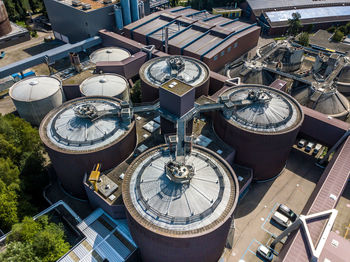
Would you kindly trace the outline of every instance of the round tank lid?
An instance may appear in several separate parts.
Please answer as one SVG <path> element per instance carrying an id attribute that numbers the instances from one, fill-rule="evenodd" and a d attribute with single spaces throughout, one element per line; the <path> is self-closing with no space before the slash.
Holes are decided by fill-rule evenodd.
<path id="1" fill-rule="evenodd" d="M 10 89 L 10 95 L 14 100 L 23 101 L 29 102 L 43 99 L 51 96 L 61 89 L 61 82 L 57 79 L 52 77 L 44 76 L 35 77 L 24 79 L 14 84 Z"/>
<path id="2" fill-rule="evenodd" d="M 188 84 L 192 86 L 196 86 L 200 84 L 207 79 L 208 75 L 208 71 L 205 65 L 200 61 L 189 57 L 179 56 L 170 56 L 168 57 L 164 57 L 152 59 L 149 63 L 145 64 L 141 69 L 144 75 L 145 79 L 149 82 L 154 85 L 159 86 L 171 79 L 175 78 Z"/>
<path id="3" fill-rule="evenodd" d="M 101 74 L 103 75 L 98 75 L 90 77 L 83 81 L 80 87 L 80 92 L 86 96 L 109 96 L 113 97 L 117 96 L 121 94 L 126 90 L 127 90 L 128 86 L 127 80 L 123 77 L 115 74 Z"/>
<path id="4" fill-rule="evenodd" d="M 341 70 L 338 78 L 338 82 L 349 83 L 350 83 L 350 64 L 346 64 Z"/>
<path id="5" fill-rule="evenodd" d="M 128 127 L 123 124 L 117 114 L 120 110 L 120 106 L 119 102 L 106 98 L 107 99 L 97 98 L 87 98 L 85 97 L 63 105 L 58 110 L 52 111 L 49 121 L 47 123 L 46 134 L 50 141 L 59 148 L 75 151 L 91 150 L 105 146 L 113 142 L 125 133 Z"/>
<path id="6" fill-rule="evenodd" d="M 130 52 L 128 50 L 116 47 L 107 47 L 109 48 L 104 48 L 97 50 L 90 55 L 90 60 L 94 63 L 100 62 L 104 62 L 121 61 L 131 56 Z"/>
<path id="7" fill-rule="evenodd" d="M 131 206 L 136 209 L 138 216 L 141 220 L 145 220 L 163 229 L 178 232 L 197 230 L 201 228 L 209 226 L 215 221 L 217 222 L 233 210 L 236 198 L 235 193 L 236 187 L 232 175 L 214 156 L 194 148 L 183 164 L 172 162 L 169 153 L 161 149 L 152 149 L 144 154 L 128 172 L 126 179 L 124 178 L 125 187 L 128 188 L 127 192 L 122 191 L 127 195 L 124 200 L 132 202 Z"/>
<path id="8" fill-rule="evenodd" d="M 221 96 L 221 98 L 228 97 L 230 103 L 234 106 L 234 110 L 224 112 L 225 117 L 237 125 L 246 129 L 259 132 L 278 132 L 289 129 L 300 123 L 302 111 L 298 103 L 292 98 L 286 95 L 282 92 L 269 87 L 256 85 L 243 85 L 226 90 Z"/>

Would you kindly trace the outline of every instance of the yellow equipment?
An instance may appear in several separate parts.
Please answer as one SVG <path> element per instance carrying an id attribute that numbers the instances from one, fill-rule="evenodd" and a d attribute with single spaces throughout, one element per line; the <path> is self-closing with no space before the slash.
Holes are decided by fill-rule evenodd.
<path id="1" fill-rule="evenodd" d="M 89 178 L 89 182 L 94 186 L 94 190 L 97 191 L 98 191 L 97 184 L 98 180 L 99 181 L 101 165 L 99 162 L 97 165 L 94 165 L 93 169 L 90 174 Z"/>

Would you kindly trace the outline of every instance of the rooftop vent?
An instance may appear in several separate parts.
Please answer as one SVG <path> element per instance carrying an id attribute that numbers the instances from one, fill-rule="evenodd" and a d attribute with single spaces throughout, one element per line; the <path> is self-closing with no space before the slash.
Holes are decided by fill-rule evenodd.
<path id="1" fill-rule="evenodd" d="M 72 6 L 73 6 L 77 7 L 82 5 L 81 1 L 79 0 L 72 0 Z"/>
<path id="2" fill-rule="evenodd" d="M 83 10 L 87 10 L 91 9 L 91 4 L 84 3 L 83 5 L 82 3 L 82 8 Z"/>

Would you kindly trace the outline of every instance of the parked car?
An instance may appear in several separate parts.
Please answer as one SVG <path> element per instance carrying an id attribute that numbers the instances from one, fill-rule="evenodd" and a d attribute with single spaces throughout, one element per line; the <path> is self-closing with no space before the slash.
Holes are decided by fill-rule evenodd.
<path id="1" fill-rule="evenodd" d="M 294 222 L 296 219 L 297 218 L 297 214 L 294 213 L 290 208 L 283 204 L 280 204 L 278 208 L 277 209 L 278 212 L 285 216 L 289 219 L 290 219 L 291 222 Z"/>
<path id="2" fill-rule="evenodd" d="M 310 152 L 313 148 L 315 145 L 315 143 L 311 142 L 310 142 L 306 145 L 305 150 L 305 152 Z"/>
<path id="3" fill-rule="evenodd" d="M 314 156 L 315 155 L 319 152 L 322 147 L 322 145 L 318 143 L 318 145 L 317 143 L 314 149 L 313 152 Z"/>
<path id="4" fill-rule="evenodd" d="M 0 54 L 0 59 L 3 59 L 5 56 L 5 51 L 1 51 Z"/>
<path id="5" fill-rule="evenodd" d="M 272 217 L 271 216 L 271 220 L 277 224 L 280 228 L 284 230 L 285 229 L 292 224 L 289 218 L 282 214 L 277 211 L 276 211 Z"/>
<path id="6" fill-rule="evenodd" d="M 270 261 L 268 262 L 272 261 L 273 257 L 273 254 L 271 250 L 265 246 L 264 245 L 260 245 L 257 250 L 256 253 L 257 256 L 265 261 Z"/>
<path id="7" fill-rule="evenodd" d="M 307 141 L 305 139 L 301 139 L 298 143 L 298 147 L 301 148 L 303 148 L 306 144 Z"/>

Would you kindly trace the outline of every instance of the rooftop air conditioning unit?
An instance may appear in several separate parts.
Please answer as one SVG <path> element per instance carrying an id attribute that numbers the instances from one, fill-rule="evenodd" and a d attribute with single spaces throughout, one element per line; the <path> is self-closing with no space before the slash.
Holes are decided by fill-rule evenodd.
<path id="1" fill-rule="evenodd" d="M 103 0 L 103 3 L 106 4 L 112 3 L 112 1 L 110 0 Z"/>
<path id="2" fill-rule="evenodd" d="M 77 6 L 75 7 L 80 6 L 82 5 L 82 4 L 80 0 L 72 0 L 72 6 Z"/>
<path id="3" fill-rule="evenodd" d="M 82 3 L 82 8 L 83 10 L 87 10 L 91 9 L 91 4 L 84 3 L 83 5 Z"/>

